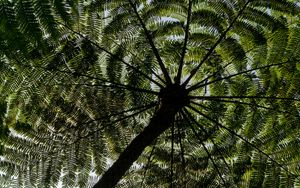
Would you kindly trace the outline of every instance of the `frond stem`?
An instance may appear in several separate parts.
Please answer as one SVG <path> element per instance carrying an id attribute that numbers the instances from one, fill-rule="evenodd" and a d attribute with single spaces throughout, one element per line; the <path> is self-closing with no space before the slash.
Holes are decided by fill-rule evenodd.
<path id="1" fill-rule="evenodd" d="M 199 103 L 197 103 L 193 101 L 190 102 L 193 104 L 199 106 L 204 109 L 210 109 L 210 108 Z"/>
<path id="2" fill-rule="evenodd" d="M 179 127 L 179 124 L 177 124 L 177 128 L 179 137 L 180 153 L 182 162 L 182 168 L 184 175 L 183 180 L 184 178 L 184 184 L 186 188 L 186 164 L 185 159 L 184 157 L 185 153 L 182 141 L 183 137 L 181 130 L 182 127 Z"/>
<path id="3" fill-rule="evenodd" d="M 155 91 L 138 88 L 128 85 L 115 82 L 105 79 L 88 75 L 80 73 L 76 73 L 76 76 L 81 77 L 85 77 L 91 79 L 97 80 L 111 84 L 112 85 L 102 84 L 98 84 L 99 86 L 106 87 L 114 87 L 118 88 L 131 90 L 134 91 L 138 91 L 147 93 L 157 95 L 160 93 Z M 24 67 L 33 69 L 36 68 L 42 69 L 50 72 L 50 70 L 46 67 L 39 66 L 23 65 Z M 51 70 L 58 72 L 66 74 L 70 74 L 74 75 L 74 72 L 71 72 L 70 68 L 69 71 L 62 70 L 55 68 L 54 68 Z M 21 65 L 22 65 L 18 59 L 13 59 L 16 61 Z M 60 84 L 56 84 L 54 85 L 58 85 Z M 94 86 L 96 85 L 92 85 L 90 86 Z M 87 84 L 86 84 L 84 85 L 89 85 Z"/>
<path id="4" fill-rule="evenodd" d="M 104 119 L 106 119 L 107 121 L 107 119 L 112 117 L 115 116 L 121 115 L 129 112 L 134 111 L 141 109 L 154 107 L 157 103 L 158 102 L 152 102 L 152 103 L 145 105 L 132 108 L 119 112 L 111 114 L 97 118 L 94 119 L 90 121 L 83 123 L 86 124 L 90 124 L 90 123 Z"/>
<path id="5" fill-rule="evenodd" d="M 236 76 L 251 72 L 257 70 L 263 69 L 275 66 L 279 66 L 284 64 L 288 62 L 284 62 L 282 63 L 272 64 L 264 66 L 251 69 L 247 70 L 234 74 L 224 77 L 217 79 L 203 84 L 199 84 L 202 82 L 200 82 L 197 84 L 187 89 L 188 91 L 192 91 L 198 89 L 198 88 L 206 86 L 222 80 L 229 79 Z M 207 77 L 206 79 L 208 79 Z"/>
<path id="6" fill-rule="evenodd" d="M 279 163 L 271 157 L 266 153 L 260 149 L 243 137 L 234 131 L 228 128 L 217 121 L 204 114 L 193 107 L 191 106 L 187 106 L 191 109 L 200 115 L 204 117 L 212 122 L 217 125 L 217 126 L 226 130 L 230 133 L 234 135 L 239 138 L 252 147 L 262 154 L 264 155 L 273 162 L 289 174 L 291 174 L 286 167 Z"/>
<path id="7" fill-rule="evenodd" d="M 182 50 L 181 57 L 179 64 L 179 66 L 176 78 L 175 77 L 175 82 L 176 84 L 180 84 L 181 80 L 182 71 L 184 62 L 185 54 L 186 54 L 187 46 L 189 35 L 189 29 L 191 17 L 192 9 L 192 1 L 190 0 L 188 2 L 188 9 L 186 25 L 185 30 L 185 35 L 184 42 Z"/>
<path id="8" fill-rule="evenodd" d="M 226 188 L 226 184 L 224 179 L 219 169 L 219 168 L 213 159 L 210 153 L 203 142 L 204 142 L 203 139 L 202 140 L 200 136 L 197 132 L 191 123 L 189 118 L 184 114 L 186 113 L 182 113 L 184 118 L 185 118 L 188 123 L 189 127 L 193 130 L 192 131 L 197 138 L 200 143 L 207 154 L 208 157 L 211 161 L 219 176 L 222 181 L 222 182 Z"/>
<path id="9" fill-rule="evenodd" d="M 147 171 L 149 167 L 151 160 L 152 157 L 156 146 L 157 140 L 155 140 L 149 156 L 148 155 L 147 163 L 145 167 L 144 174 L 143 172 L 143 177 L 141 182 L 141 186 L 142 188 L 146 177 Z"/>
<path id="10" fill-rule="evenodd" d="M 124 117 L 118 119 L 97 129 L 90 132 L 85 135 L 81 136 L 77 136 L 79 137 L 73 142 L 68 144 L 68 145 L 72 145 L 76 143 L 82 139 L 87 138 L 96 133 L 103 130 L 109 126 L 110 126 L 116 123 L 120 122 L 124 120 L 135 116 L 149 109 L 154 106 L 150 106 L 152 107 L 142 108 L 144 109 L 140 110 L 139 111 Z"/>
<path id="11" fill-rule="evenodd" d="M 206 136 L 213 144 L 217 150 L 217 151 L 221 157 L 221 158 L 228 169 L 230 169 L 230 168 L 224 157 L 223 157 L 221 152 L 219 148 L 215 143 L 213 139 L 209 138 L 210 136 L 206 129 L 202 128 L 204 127 L 200 125 L 186 109 L 184 109 L 184 111 L 187 115 L 197 126 L 198 127 L 200 128 L 203 133 L 204 131 L 204 133 Z"/>
<path id="12" fill-rule="evenodd" d="M 173 175 L 174 177 L 173 173 L 174 157 L 174 124 L 173 122 L 171 129 L 171 167 L 170 182 L 170 188 L 173 188 Z"/>
<path id="13" fill-rule="evenodd" d="M 300 101 L 300 99 L 292 98 L 279 97 L 271 96 L 189 96 L 191 100 L 192 99 L 207 100 L 220 99 L 224 98 L 233 99 L 263 99 L 280 100 L 287 100 L 296 101 Z"/>
<path id="14" fill-rule="evenodd" d="M 155 91 L 154 91 L 141 88 L 134 87 L 129 85 L 121 84 L 110 83 L 108 84 L 53 84 L 55 85 L 59 85 L 68 86 L 66 85 L 71 86 L 69 85 L 79 86 L 96 87 L 101 87 L 114 88 L 123 89 L 136 92 L 141 92 L 150 94 L 157 95 L 160 93 Z"/>
<path id="15" fill-rule="evenodd" d="M 198 66 L 194 68 L 191 72 L 189 76 L 185 81 L 183 84 L 185 86 L 188 84 L 190 80 L 191 80 L 202 65 L 209 57 L 213 52 L 215 49 L 222 41 L 233 26 L 234 24 L 242 14 L 248 5 L 251 1 L 252 0 L 248 0 L 243 7 L 239 11 L 236 16 L 227 28 L 221 35 L 214 45 L 211 47 L 207 54 L 206 54 L 198 65 Z"/>
<path id="16" fill-rule="evenodd" d="M 292 114 L 287 111 L 284 111 L 273 108 L 262 106 L 255 103 L 250 103 L 238 101 L 234 100 L 234 101 L 229 100 L 217 99 L 204 99 L 207 100 L 216 101 L 228 103 L 232 103 L 245 105 L 252 106 L 259 108 L 261 108 L 271 110 L 277 111 L 283 113 Z M 195 102 L 191 102 L 194 104 L 199 105 L 199 104 Z"/>
<path id="17" fill-rule="evenodd" d="M 132 1 L 133 0 L 128 0 L 128 1 L 130 4 L 142 27 L 145 33 L 147 39 L 151 47 L 154 54 L 155 55 L 161 69 L 166 80 L 167 84 L 171 84 L 172 82 L 168 72 L 164 64 L 154 43 L 151 35 L 150 34 L 150 33 L 146 27 L 145 23 L 144 22 L 140 16 L 135 5 Z"/>
<path id="18" fill-rule="evenodd" d="M 111 56 L 117 59 L 121 62 L 127 66 L 140 74 L 146 78 L 150 81 L 154 83 L 161 88 L 163 88 L 163 86 L 161 84 L 154 80 L 143 72 L 141 71 L 137 68 L 131 65 L 124 60 L 120 57 L 114 54 L 108 50 L 103 47 L 102 47 L 98 44 L 97 43 L 90 40 L 85 36 L 82 34 L 78 32 L 73 30 L 73 29 L 66 25 L 62 23 L 58 22 L 61 25 L 65 27 L 71 31 L 72 32 L 78 35 L 88 41 L 93 45 L 99 49 L 105 52 Z"/>
<path id="19" fill-rule="evenodd" d="M 138 59 L 138 60 L 142 62 L 143 60 L 135 54 L 129 50 L 125 48 L 121 45 L 116 42 L 110 38 L 107 37 L 107 39 L 108 39 L 118 46 L 127 51 L 133 56 Z M 152 70 L 152 68 L 147 65 L 149 64 L 146 64 L 146 66 L 151 73 L 163 83 L 166 84 L 166 81 L 161 78 L 156 72 Z"/>
<path id="20" fill-rule="evenodd" d="M 190 87 L 191 88 L 187 88 L 193 90 L 192 88 L 198 87 L 200 85 L 204 82 L 205 82 L 209 81 L 207 80 L 217 75 L 220 71 L 217 71 L 212 74 L 204 78 L 204 79 Z M 236 57 L 233 59 L 228 63 L 222 67 L 220 68 L 223 69 L 224 69 L 228 66 L 232 64 L 233 62 L 237 57 Z M 254 47 L 250 49 L 245 52 L 246 54 L 250 52 L 255 49 Z"/>

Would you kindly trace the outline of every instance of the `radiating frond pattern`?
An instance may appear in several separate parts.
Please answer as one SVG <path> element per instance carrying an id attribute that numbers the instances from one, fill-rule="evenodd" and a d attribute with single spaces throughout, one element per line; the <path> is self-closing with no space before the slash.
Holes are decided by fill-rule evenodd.
<path id="1" fill-rule="evenodd" d="M 76 1 L 64 0 L 1 0 L 0 6 L 0 183 L 1 187 L 184 187 L 300 187 L 299 125 L 300 49 L 299 2 L 291 0 L 144 0 L 80 0 Z"/>

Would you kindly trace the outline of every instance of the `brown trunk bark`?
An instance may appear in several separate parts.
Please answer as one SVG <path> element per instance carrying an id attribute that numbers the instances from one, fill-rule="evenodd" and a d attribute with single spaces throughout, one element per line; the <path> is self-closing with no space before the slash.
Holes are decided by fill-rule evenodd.
<path id="1" fill-rule="evenodd" d="M 155 139 L 171 126 L 173 121 L 174 121 L 175 115 L 179 110 L 179 107 L 171 105 L 167 103 L 168 104 L 162 104 L 158 111 L 154 115 L 152 119 L 150 120 L 149 124 L 139 135 L 135 137 L 132 141 L 121 154 L 111 167 L 106 171 L 99 181 L 95 184 L 93 188 L 111 188 L 115 186 L 130 167 L 138 158 L 146 147 L 150 145 Z"/>

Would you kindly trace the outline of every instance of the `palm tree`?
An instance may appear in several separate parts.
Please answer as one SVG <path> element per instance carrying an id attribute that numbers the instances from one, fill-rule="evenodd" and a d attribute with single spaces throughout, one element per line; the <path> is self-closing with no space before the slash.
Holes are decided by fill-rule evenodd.
<path id="1" fill-rule="evenodd" d="M 2 187 L 53 187 L 61 184 L 66 187 L 170 187 L 299 187 L 299 90 L 299 19 L 300 8 L 296 1 L 280 0 L 197 1 L 187 0 L 137 0 L 89 1 L 3 0 L 0 4 L 1 111 L 1 161 L 0 170 Z"/>

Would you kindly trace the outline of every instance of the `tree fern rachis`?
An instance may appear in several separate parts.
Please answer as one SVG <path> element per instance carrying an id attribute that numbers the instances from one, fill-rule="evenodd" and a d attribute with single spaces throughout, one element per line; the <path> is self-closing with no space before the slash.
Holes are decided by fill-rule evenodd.
<path id="1" fill-rule="evenodd" d="M 38 0 L 12 1 L 0 1 L 0 19 L 1 105 L 1 148 L 0 181 L 2 187 L 51 187 L 61 184 L 65 187 L 212 187 L 296 187 L 299 183 L 298 125 L 299 121 L 299 72 L 298 59 L 299 21 L 297 17 L 300 8 L 295 1 L 275 0 L 203 1 L 181 0 L 144 1 L 140 0 L 86 1 L 42 1 Z"/>

